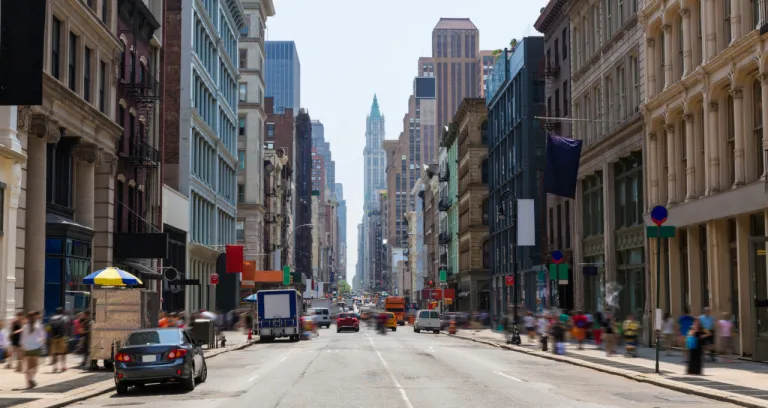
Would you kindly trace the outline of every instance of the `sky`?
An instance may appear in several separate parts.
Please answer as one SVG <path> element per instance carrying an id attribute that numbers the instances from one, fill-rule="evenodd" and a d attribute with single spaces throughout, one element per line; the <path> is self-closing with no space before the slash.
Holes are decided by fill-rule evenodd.
<path id="1" fill-rule="evenodd" d="M 386 117 L 386 139 L 396 139 L 402 129 L 402 119 L 407 111 L 408 99 L 412 92 L 412 83 L 418 68 L 418 57 L 431 57 L 431 33 L 440 18 L 470 18 L 480 31 L 480 49 L 485 50 L 504 49 L 512 38 L 540 35 L 532 26 L 548 0 L 392 0 L 384 1 L 362 0 L 274 0 L 276 15 L 267 19 L 267 41 L 295 41 L 301 65 L 301 106 L 307 109 L 312 119 L 320 120 L 324 124 L 326 141 L 330 142 L 333 159 L 336 163 L 336 182 L 342 183 L 347 207 L 347 281 L 351 283 L 355 273 L 357 258 L 357 225 L 361 222 L 363 213 L 363 151 L 365 143 L 365 121 L 371 107 L 373 95 L 377 95 L 382 114 Z"/>

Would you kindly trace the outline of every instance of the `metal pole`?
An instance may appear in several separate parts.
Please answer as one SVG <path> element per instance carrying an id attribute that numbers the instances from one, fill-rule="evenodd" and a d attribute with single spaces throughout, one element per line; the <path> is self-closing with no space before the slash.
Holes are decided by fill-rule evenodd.
<path id="1" fill-rule="evenodd" d="M 656 248 L 657 252 L 656 263 L 656 311 L 654 311 L 654 321 L 656 312 L 660 309 L 660 289 L 661 287 L 660 282 L 661 272 L 660 274 L 661 260 L 661 224 L 657 224 Z M 660 344 L 660 326 L 655 328 L 656 341 L 655 364 L 655 373 L 660 374 L 659 366 Z"/>

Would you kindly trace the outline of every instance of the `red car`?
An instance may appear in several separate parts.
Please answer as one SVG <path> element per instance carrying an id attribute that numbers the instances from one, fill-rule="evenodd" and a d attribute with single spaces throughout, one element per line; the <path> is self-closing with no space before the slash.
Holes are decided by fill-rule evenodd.
<path id="1" fill-rule="evenodd" d="M 345 329 L 350 330 L 354 330 L 355 332 L 359 332 L 359 321 L 356 314 L 352 313 L 339 313 L 336 323 L 337 329 L 337 333 Z"/>

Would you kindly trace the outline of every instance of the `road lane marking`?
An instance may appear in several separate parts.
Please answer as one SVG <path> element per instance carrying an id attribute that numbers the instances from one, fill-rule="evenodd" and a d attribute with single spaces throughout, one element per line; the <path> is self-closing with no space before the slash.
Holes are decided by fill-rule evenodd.
<path id="1" fill-rule="evenodd" d="M 252 382 L 259 378 L 259 375 L 256 375 L 252 377 L 247 381 Z"/>
<path id="2" fill-rule="evenodd" d="M 524 381 L 520 379 L 506 374 L 498 371 L 494 371 L 494 373 L 501 376 L 512 380 L 518 382 L 522 382 Z"/>
<path id="3" fill-rule="evenodd" d="M 386 361 L 375 345 L 372 338 L 366 333 L 369 341 L 374 350 L 383 364 L 391 379 L 393 383 L 398 390 L 402 399 L 405 404 L 407 408 L 414 408 L 407 395 L 404 389 L 396 378 L 393 373 L 390 369 Z"/>

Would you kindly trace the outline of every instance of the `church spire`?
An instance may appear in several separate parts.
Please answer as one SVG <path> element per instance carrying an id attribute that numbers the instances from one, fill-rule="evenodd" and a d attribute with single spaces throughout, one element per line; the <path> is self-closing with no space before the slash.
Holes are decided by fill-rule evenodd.
<path id="1" fill-rule="evenodd" d="M 371 117 L 381 117 L 381 115 L 380 111 L 376 94 L 374 94 L 374 96 L 370 114 Z"/>

